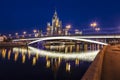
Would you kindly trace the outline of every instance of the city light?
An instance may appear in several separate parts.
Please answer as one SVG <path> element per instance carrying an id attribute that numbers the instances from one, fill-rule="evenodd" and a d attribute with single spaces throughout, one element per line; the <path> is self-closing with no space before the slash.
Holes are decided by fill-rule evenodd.
<path id="1" fill-rule="evenodd" d="M 95 22 L 91 23 L 90 26 L 94 28 L 97 27 L 98 24 Z"/>
<path id="2" fill-rule="evenodd" d="M 23 33 L 25 36 L 26 32 L 26 31 L 24 31 Z"/>
<path id="3" fill-rule="evenodd" d="M 50 31 L 50 27 L 49 28 L 48 26 L 47 31 Z"/>
<path id="4" fill-rule="evenodd" d="M 75 29 L 75 34 L 80 34 L 81 36 L 82 32 L 83 31 L 79 31 L 78 29 Z"/>
<path id="5" fill-rule="evenodd" d="M 34 29 L 33 32 L 36 33 L 37 31 L 38 30 Z"/>
<path id="6" fill-rule="evenodd" d="M 96 27 L 98 28 L 95 28 L 95 32 L 96 30 L 97 32 L 100 31 L 100 28 Z"/>
<path id="7" fill-rule="evenodd" d="M 67 25 L 66 28 L 67 29 L 69 30 L 71 27 L 71 25 Z"/>
<path id="8" fill-rule="evenodd" d="M 11 34 L 7 35 L 10 37 L 11 37 Z"/>
<path id="9" fill-rule="evenodd" d="M 40 35 L 37 33 L 36 32 L 35 37 L 38 37 Z"/>
<path id="10" fill-rule="evenodd" d="M 15 33 L 16 37 L 18 34 L 19 33 Z"/>

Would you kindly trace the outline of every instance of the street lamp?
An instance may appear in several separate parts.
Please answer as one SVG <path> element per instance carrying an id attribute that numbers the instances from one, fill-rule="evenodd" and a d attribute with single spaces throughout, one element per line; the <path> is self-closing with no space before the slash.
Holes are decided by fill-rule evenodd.
<path id="1" fill-rule="evenodd" d="M 98 24 L 95 22 L 91 23 L 90 26 L 94 28 L 97 27 Z"/>

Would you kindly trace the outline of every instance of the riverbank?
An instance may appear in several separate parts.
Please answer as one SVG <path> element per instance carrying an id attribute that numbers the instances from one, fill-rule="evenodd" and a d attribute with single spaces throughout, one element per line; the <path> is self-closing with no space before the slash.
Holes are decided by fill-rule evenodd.
<path id="1" fill-rule="evenodd" d="M 120 80 L 120 75 L 119 77 L 120 69 L 120 62 L 119 64 L 120 58 L 120 45 L 116 45 L 112 46 L 108 45 L 109 46 L 105 46 L 99 53 L 96 57 L 95 59 L 85 74 L 82 79 L 83 80 Z"/>
<path id="2" fill-rule="evenodd" d="M 16 47 L 23 46 L 27 46 L 27 44 L 22 42 L 0 42 L 0 47 Z"/>

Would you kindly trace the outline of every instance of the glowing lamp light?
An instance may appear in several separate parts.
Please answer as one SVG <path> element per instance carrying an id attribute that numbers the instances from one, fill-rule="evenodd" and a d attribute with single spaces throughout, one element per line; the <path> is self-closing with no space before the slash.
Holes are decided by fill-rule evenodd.
<path id="1" fill-rule="evenodd" d="M 100 28 L 95 28 L 95 31 L 100 31 Z"/>
<path id="2" fill-rule="evenodd" d="M 23 33 L 25 36 L 26 32 L 26 31 L 24 31 Z"/>
<path id="3" fill-rule="evenodd" d="M 36 33 L 37 31 L 38 30 L 34 29 L 33 32 Z"/>
<path id="4" fill-rule="evenodd" d="M 18 34 L 19 33 L 15 33 L 16 37 Z"/>
<path id="5" fill-rule="evenodd" d="M 96 27 L 98 25 L 96 24 L 98 23 L 94 22 L 89 25 L 92 27 Z"/>
<path id="6" fill-rule="evenodd" d="M 50 27 L 49 28 L 48 26 L 47 31 L 50 31 Z"/>
<path id="7" fill-rule="evenodd" d="M 77 29 L 75 29 L 75 32 L 80 31 Z"/>

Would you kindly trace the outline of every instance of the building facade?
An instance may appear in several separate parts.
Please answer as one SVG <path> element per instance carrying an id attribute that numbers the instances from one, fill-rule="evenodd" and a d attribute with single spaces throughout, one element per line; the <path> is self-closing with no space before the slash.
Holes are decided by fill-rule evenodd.
<path id="1" fill-rule="evenodd" d="M 62 29 L 62 21 L 60 21 L 56 11 L 55 12 L 52 19 L 52 25 L 49 23 L 47 23 L 47 36 L 60 35 L 64 34 L 61 32 L 63 32 Z"/>

